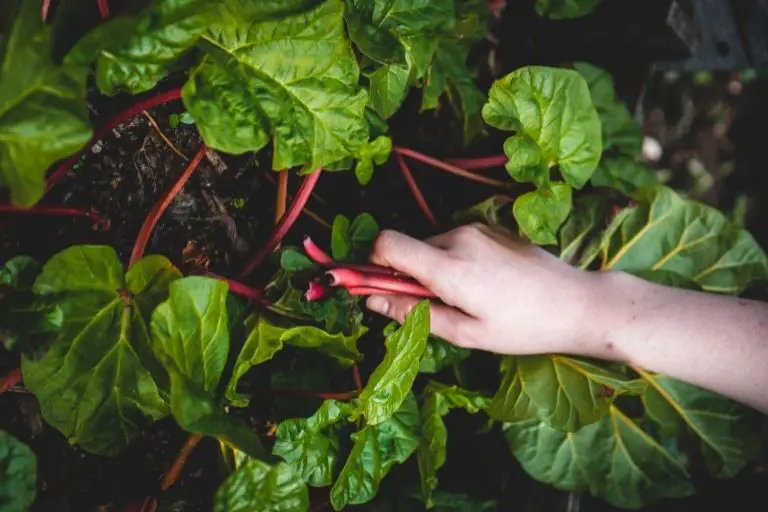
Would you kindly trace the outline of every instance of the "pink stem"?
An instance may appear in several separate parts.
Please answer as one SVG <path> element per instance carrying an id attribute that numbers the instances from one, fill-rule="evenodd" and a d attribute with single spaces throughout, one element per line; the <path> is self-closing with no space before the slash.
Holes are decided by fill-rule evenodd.
<path id="1" fill-rule="evenodd" d="M 430 292 L 427 294 L 420 290 L 400 290 L 394 291 L 389 289 L 385 289 L 370 287 L 348 287 L 346 289 L 349 294 L 353 296 L 387 295 L 404 295 L 425 298 L 435 298 L 435 295 Z"/>
<path id="2" fill-rule="evenodd" d="M 336 263 L 331 257 L 315 244 L 309 236 L 306 236 L 303 241 L 303 245 L 306 255 L 315 263 L 322 266 L 332 266 Z"/>
<path id="3" fill-rule="evenodd" d="M 23 377 L 20 368 L 16 368 L 5 376 L 0 379 L 0 394 L 1 394 L 20 383 Z"/>
<path id="4" fill-rule="evenodd" d="M 80 159 L 85 152 L 108 133 L 116 127 L 128 121 L 137 115 L 144 111 L 162 104 L 170 102 L 181 98 L 181 88 L 175 88 L 143 99 L 126 108 L 98 129 L 87 144 L 77 153 L 71 156 L 59 165 L 56 169 L 47 179 L 46 190 L 50 190 L 54 186 L 63 178 Z"/>
<path id="5" fill-rule="evenodd" d="M 256 288 L 251 287 L 243 283 L 219 275 L 211 272 L 206 272 L 206 275 L 211 278 L 223 281 L 227 283 L 229 287 L 229 291 L 236 295 L 243 297 L 247 299 L 259 302 L 265 302 L 264 300 L 262 291 Z"/>
<path id="6" fill-rule="evenodd" d="M 101 17 L 104 21 L 108 19 L 110 15 L 108 0 L 97 0 L 97 4 Z"/>
<path id="7" fill-rule="evenodd" d="M 394 147 L 394 153 L 412 158 L 434 167 L 468 179 L 474 181 L 498 187 L 507 188 L 512 184 L 474 173 L 424 154 L 407 148 L 399 147 Z"/>
<path id="8" fill-rule="evenodd" d="M 41 10 L 41 17 L 44 24 L 47 20 L 50 8 L 51 0 L 44 0 L 42 1 Z"/>
<path id="9" fill-rule="evenodd" d="M 358 290 L 374 288 L 382 291 L 386 291 L 392 294 L 402 294 L 415 295 L 425 297 L 437 297 L 434 293 L 416 282 L 407 281 L 388 276 L 373 274 L 364 274 L 348 269 L 334 269 L 326 272 L 329 277 L 331 286 Z"/>
<path id="10" fill-rule="evenodd" d="M 305 293 L 305 299 L 308 301 L 315 301 L 320 300 L 327 295 L 328 289 L 321 283 L 317 281 L 310 281 L 307 291 Z"/>
<path id="11" fill-rule="evenodd" d="M 136 263 L 142 258 L 150 237 L 151 233 L 162 215 L 196 169 L 208 150 L 204 143 L 173 185 L 163 194 L 159 200 L 150 211 L 138 234 L 129 262 L 129 267 Z"/>
<path id="12" fill-rule="evenodd" d="M 304 238 L 303 245 L 306 255 L 316 264 L 324 267 L 347 268 L 359 271 L 360 272 L 373 273 L 385 275 L 398 275 L 398 272 L 390 268 L 372 264 L 360 264 L 337 262 L 323 250 L 317 246 L 311 238 L 308 236 Z"/>
<path id="13" fill-rule="evenodd" d="M 243 279 L 249 276 L 253 271 L 274 249 L 280 243 L 297 219 L 308 200 L 322 172 L 322 168 L 305 177 L 293 201 L 283 217 L 279 221 L 266 243 L 251 259 L 245 266 L 240 273 L 239 278 Z"/>
<path id="14" fill-rule="evenodd" d="M 505 155 L 499 155 L 495 156 L 463 159 L 461 158 L 453 158 L 445 159 L 444 162 L 450 165 L 469 170 L 484 169 L 500 167 L 504 167 L 508 161 L 508 157 Z"/>
<path id="15" fill-rule="evenodd" d="M 400 153 L 395 153 L 396 160 L 405 179 L 407 184 L 419 207 L 427 219 L 434 227 L 438 227 L 438 223 L 434 215 L 425 199 L 408 166 L 403 157 Z"/>
<path id="16" fill-rule="evenodd" d="M 87 209 L 74 207 L 39 205 L 28 208 L 23 208 L 7 204 L 0 204 L 0 213 L 14 214 L 19 215 L 38 215 L 65 216 L 86 217 L 91 219 L 98 228 L 105 231 L 109 229 L 110 225 L 109 219 L 93 208 Z"/>

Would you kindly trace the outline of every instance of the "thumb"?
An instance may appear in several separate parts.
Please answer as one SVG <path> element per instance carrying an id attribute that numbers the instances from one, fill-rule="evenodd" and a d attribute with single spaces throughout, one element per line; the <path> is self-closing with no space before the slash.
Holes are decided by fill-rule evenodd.
<path id="1" fill-rule="evenodd" d="M 377 264 L 389 267 L 409 275 L 424 284 L 429 284 L 437 273 L 440 266 L 444 264 L 445 258 L 445 251 L 396 231 L 384 230 L 375 241 L 371 257 L 372 261 Z"/>

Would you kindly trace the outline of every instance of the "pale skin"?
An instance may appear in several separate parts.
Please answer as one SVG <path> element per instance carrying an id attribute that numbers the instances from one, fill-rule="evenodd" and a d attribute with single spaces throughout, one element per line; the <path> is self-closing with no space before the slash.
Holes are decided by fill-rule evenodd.
<path id="1" fill-rule="evenodd" d="M 615 361 L 662 374 L 714 391 L 768 414 L 768 303 L 662 286 L 616 271 L 584 271 L 573 267 L 540 248 L 520 240 L 507 232 L 473 224 L 421 241 L 393 231 L 383 231 L 374 246 L 372 261 L 409 274 L 437 294 L 441 300 L 431 302 L 431 329 L 434 334 L 462 347 L 514 355 L 559 353 Z M 369 309 L 401 322 L 419 299 L 405 296 L 370 296 L 367 303 Z"/>

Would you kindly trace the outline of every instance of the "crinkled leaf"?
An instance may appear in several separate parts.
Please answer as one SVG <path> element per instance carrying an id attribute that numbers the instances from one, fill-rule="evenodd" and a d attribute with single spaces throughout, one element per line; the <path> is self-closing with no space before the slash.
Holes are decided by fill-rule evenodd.
<path id="1" fill-rule="evenodd" d="M 318 410 L 311 417 L 304 419 L 291 419 L 285 420 L 278 426 L 273 453 L 283 458 L 299 473 L 306 483 L 313 486 L 329 486 L 333 481 L 334 472 L 340 449 L 340 442 L 336 426 L 340 423 L 345 422 L 352 409 L 353 405 L 333 400 L 326 400 Z"/>
<path id="2" fill-rule="evenodd" d="M 3 430 L 0 430 L 0 512 L 24 512 L 28 510 L 35 498 L 36 492 L 37 468 L 37 461 L 34 453 L 30 448 Z"/>
<path id="3" fill-rule="evenodd" d="M 746 230 L 734 226 L 724 214 L 700 203 L 682 198 L 669 188 L 661 186 L 652 186 L 640 190 L 633 196 L 638 204 L 618 214 L 604 234 L 601 248 L 603 269 L 614 269 L 629 272 L 646 272 L 645 277 L 650 279 L 656 271 L 674 272 L 697 284 L 705 291 L 738 294 L 751 282 L 768 278 L 768 259 L 760 247 Z"/>
<path id="4" fill-rule="evenodd" d="M 352 243 L 350 235 L 350 221 L 345 215 L 336 215 L 333 222 L 331 237 L 331 243 L 332 255 L 335 260 L 344 260 L 352 253 Z"/>
<path id="5" fill-rule="evenodd" d="M 214 499 L 214 512 L 306 512 L 309 508 L 309 491 L 298 475 L 287 464 L 282 462 L 272 466 L 258 459 L 251 459 L 240 466 L 237 471 L 228 477 L 218 490 Z"/>
<path id="6" fill-rule="evenodd" d="M 169 288 L 169 299 L 157 307 L 152 315 L 151 328 L 153 346 L 164 365 L 188 378 L 212 395 L 216 392 L 218 384 L 227 361 L 230 340 L 227 319 L 227 308 L 228 288 L 225 282 L 205 277 L 193 276 L 173 282 Z"/>
<path id="7" fill-rule="evenodd" d="M 557 235 L 558 231 L 567 218 L 571 210 L 572 202 L 572 189 L 570 185 L 560 182 L 555 182 L 547 189 L 539 189 L 523 194 L 516 199 L 513 206 L 514 217 L 523 233 L 535 243 L 541 245 L 553 245 L 557 243 Z"/>
<path id="8" fill-rule="evenodd" d="M 368 185 L 373 177 L 374 165 L 383 165 L 389 158 L 392 148 L 392 142 L 390 137 L 381 135 L 375 139 L 365 144 L 355 157 L 359 160 L 355 166 L 355 175 L 358 181 L 362 185 Z"/>
<path id="9" fill-rule="evenodd" d="M 577 188 L 581 188 L 591 176 L 598 164 L 602 151 L 602 142 L 600 120 L 591 100 L 586 81 L 574 70 L 534 66 L 519 69 L 496 81 L 491 88 L 488 101 L 483 108 L 482 115 L 487 123 L 502 130 L 517 132 L 505 142 L 505 152 L 509 159 L 506 167 L 512 177 L 519 181 L 532 182 L 542 187 L 549 179 L 549 168 L 557 166 L 566 182 Z"/>
<path id="10" fill-rule="evenodd" d="M 67 61 L 84 65 L 96 63 L 95 77 L 97 86 L 105 94 L 114 95 L 122 90 L 137 94 L 153 89 L 159 81 L 171 72 L 176 61 L 196 44 L 200 36 L 216 18 L 217 3 L 206 0 L 156 0 L 135 14 L 119 16 L 98 26 L 81 39 L 67 57 Z"/>
<path id="11" fill-rule="evenodd" d="M 126 273 L 112 248 L 104 246 L 74 246 L 58 253 L 47 262 L 35 284 L 35 292 L 55 299 L 55 304 L 63 311 L 63 323 L 54 342 L 46 354 L 37 361 L 24 357 L 22 367 L 25 385 L 38 397 L 44 419 L 64 434 L 69 440 L 91 453 L 109 455 L 116 454 L 134 439 L 144 427 L 165 416 L 168 411 L 161 389 L 165 387 L 166 375 L 153 353 L 149 332 L 149 317 L 154 307 L 165 299 L 171 282 L 181 277 L 180 273 L 165 257 L 149 256 L 132 266 Z"/>
<path id="12" fill-rule="evenodd" d="M 570 216 L 560 231 L 560 259 L 565 261 L 572 262 L 583 252 L 584 245 L 601 225 L 607 208 L 607 200 L 601 196 L 583 196 L 575 200 Z"/>
<path id="13" fill-rule="evenodd" d="M 401 327 L 385 339 L 386 353 L 382 361 L 373 372 L 359 397 L 358 410 L 353 414 L 353 419 L 363 414 L 368 425 L 375 425 L 384 421 L 397 411 L 409 394 L 419 368 L 419 362 L 425 349 L 430 330 L 430 313 L 428 301 L 421 301 L 410 311 Z"/>
<path id="14" fill-rule="evenodd" d="M 617 97 L 612 76 L 601 68 L 585 62 L 576 62 L 573 67 L 584 77 L 587 82 L 592 100 L 601 121 L 603 145 L 604 150 L 615 148 L 625 154 L 633 157 L 639 155 L 642 149 L 643 135 L 640 126 L 632 117 L 626 105 Z"/>
<path id="15" fill-rule="evenodd" d="M 704 458 L 711 473 L 717 478 L 731 478 L 736 476 L 743 467 L 757 456 L 760 450 L 759 429 L 759 421 L 754 411 L 738 403 L 704 389 L 660 375 L 656 375 L 644 372 L 641 376 L 649 383 L 643 397 L 643 402 L 647 415 L 659 424 L 666 433 L 677 435 L 686 427 L 700 439 Z"/>
<path id="16" fill-rule="evenodd" d="M 341 0 L 330 0 L 309 11 L 264 21 L 243 17 L 228 3 L 221 9 L 220 18 L 204 35 L 206 55 L 191 75 L 183 90 L 184 105 L 194 117 L 203 139 L 213 148 L 236 154 L 258 150 L 265 146 L 270 138 L 274 139 L 273 169 L 282 169 L 300 166 L 307 172 L 355 155 L 368 139 L 364 112 L 368 94 L 358 86 L 359 68 L 345 35 L 343 19 L 344 7 Z"/>
<path id="17" fill-rule="evenodd" d="M 534 419 L 506 425 L 506 437 L 511 450 L 526 472 L 539 481 L 567 491 L 587 491 L 615 506 L 626 508 L 639 508 L 665 498 L 680 498 L 693 494 L 694 488 L 684 466 L 628 417 L 615 407 L 611 407 L 608 416 L 573 433 L 560 431 Z"/>
<path id="18" fill-rule="evenodd" d="M 12 202 L 24 206 L 32 206 L 41 198 L 44 190 L 46 172 L 53 163 L 79 150 L 92 137 L 85 95 L 86 67 L 60 66 L 53 62 L 51 29 L 41 21 L 39 4 L 31 1 L 5 0 L 0 4 L 0 23 L 7 22 L 0 30 L 5 39 L 0 39 L 0 126 L 0 186 L 9 188 Z"/>
<path id="19" fill-rule="evenodd" d="M 604 155 L 597 169 L 591 179 L 591 185 L 598 187 L 610 187 L 618 190 L 629 196 L 639 189 L 645 186 L 659 183 L 660 181 L 655 171 L 643 164 L 634 160 L 633 158 L 621 156 L 617 157 L 608 156 Z"/>
<path id="20" fill-rule="evenodd" d="M 469 349 L 459 347 L 443 340 L 435 336 L 430 336 L 419 364 L 419 372 L 424 373 L 436 373 L 444 368 L 467 358 L 471 353 Z"/>
<path id="21" fill-rule="evenodd" d="M 368 502 L 377 494 L 380 482 L 384 479 L 394 464 L 405 462 L 416 449 L 419 443 L 419 413 L 416 401 L 412 393 L 408 393 L 400 408 L 390 417 L 381 423 L 367 426 L 351 436 L 354 443 L 348 459 L 331 491 L 331 502 L 334 509 L 338 511 L 350 504 L 360 504 Z"/>
<path id="22" fill-rule="evenodd" d="M 533 355 L 529 356 L 507 356 L 502 363 L 502 382 L 488 409 L 489 415 L 495 420 L 517 422 L 532 419 L 541 420 L 550 427 L 564 431 L 574 432 L 605 417 L 616 397 L 622 394 L 641 394 L 644 390 L 645 384 L 602 366 L 562 355 Z"/>
<path id="23" fill-rule="evenodd" d="M 370 100 L 371 104 L 376 111 L 382 118 L 387 119 L 391 117 L 399 109 L 406 97 L 410 86 L 410 68 L 403 65 L 383 65 L 370 75 Z"/>
<path id="24" fill-rule="evenodd" d="M 553 19 L 568 19 L 581 17 L 591 13 L 597 6 L 600 0 L 536 0 L 535 8 L 538 14 Z"/>

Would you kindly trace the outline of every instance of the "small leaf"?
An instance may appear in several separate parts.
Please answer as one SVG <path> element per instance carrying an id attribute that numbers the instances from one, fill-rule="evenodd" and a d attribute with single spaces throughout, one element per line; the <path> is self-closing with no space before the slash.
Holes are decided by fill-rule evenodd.
<path id="1" fill-rule="evenodd" d="M 495 420 L 516 422 L 532 419 L 540 420 L 553 428 L 569 432 L 574 432 L 605 417 L 617 396 L 624 394 L 641 394 L 646 387 L 642 381 L 634 380 L 601 366 L 577 359 L 560 355 L 534 355 L 530 356 L 506 356 L 502 363 L 503 380 L 489 407 L 488 414 Z"/>
<path id="2" fill-rule="evenodd" d="M 334 472 L 340 449 L 340 441 L 338 437 L 338 429 L 334 427 L 341 422 L 345 422 L 352 410 L 353 405 L 333 400 L 326 400 L 318 410 L 311 417 L 304 419 L 288 419 L 279 424 L 276 434 L 276 440 L 273 450 L 273 454 L 282 457 L 298 472 L 307 484 L 319 487 L 331 485 L 333 481 Z"/>
<path id="3" fill-rule="evenodd" d="M 566 220 L 570 212 L 572 204 L 572 190 L 570 185 L 564 183 L 554 182 L 547 191 L 541 189 L 526 193 L 517 198 L 513 206 L 514 217 L 523 233 L 535 243 L 541 245 L 553 245 L 557 243 L 557 233 L 560 227 Z"/>
<path id="4" fill-rule="evenodd" d="M 31 449 L 4 431 L 0 429 L 0 512 L 25 512 L 31 506 L 36 494 L 37 462 L 35 455 Z"/>
<path id="5" fill-rule="evenodd" d="M 250 512 L 254 511 L 265 512 L 306 512 L 309 508 L 309 493 L 306 486 L 295 472 L 286 464 L 282 462 L 272 466 L 258 459 L 250 459 L 242 464 L 236 471 L 226 479 L 217 492 L 214 501 L 213 512 Z"/>
<path id="6" fill-rule="evenodd" d="M 507 169 L 512 176 L 519 181 L 531 181 L 540 186 L 549 180 L 549 168 L 556 165 L 566 182 L 576 188 L 582 188 L 597 167 L 602 151 L 602 144 L 600 120 L 591 99 L 586 82 L 578 73 L 572 70 L 534 66 L 528 66 L 513 72 L 493 84 L 489 94 L 489 99 L 483 108 L 482 115 L 487 123 L 497 128 L 517 132 L 505 144 L 505 152 L 509 158 Z"/>
<path id="7" fill-rule="evenodd" d="M 382 361 L 373 372 L 359 397 L 359 408 L 353 415 L 353 420 L 361 414 L 365 416 L 367 425 L 373 425 L 383 422 L 398 410 L 409 394 L 418 371 L 420 359 L 425 349 L 430 330 L 430 314 L 428 301 L 420 301 L 408 314 L 403 325 L 385 340 L 386 353 Z"/>
<path id="8" fill-rule="evenodd" d="M 429 336 L 426 347 L 419 364 L 419 372 L 432 374 L 438 372 L 444 368 L 467 358 L 472 352 L 468 349 L 462 348 L 445 341 L 435 336 Z"/>
<path id="9" fill-rule="evenodd" d="M 530 420 L 506 425 L 506 438 L 511 450 L 526 472 L 540 482 L 552 485 L 561 490 L 572 491 L 587 491 L 615 506 L 623 508 L 639 508 L 665 498 L 680 498 L 693 494 L 694 488 L 685 467 L 627 416 L 615 407 L 611 407 L 608 416 L 573 433 L 560 431 L 535 420 Z"/>
<path id="10" fill-rule="evenodd" d="M 380 230 L 379 226 L 373 216 L 367 213 L 362 213 L 355 218 L 350 227 L 350 238 L 353 249 L 357 252 L 370 252 L 373 244 L 379 234 Z"/>
<path id="11" fill-rule="evenodd" d="M 639 189 L 648 185 L 659 184 L 659 179 L 657 175 L 653 170 L 629 157 L 611 157 L 604 155 L 597 169 L 591 179 L 592 185 L 598 187 L 610 187 L 618 190 L 627 195 L 632 195 Z"/>
<path id="12" fill-rule="evenodd" d="M 302 252 L 297 247 L 286 247 L 281 251 L 280 258 L 280 265 L 282 269 L 291 272 L 299 272 L 307 270 L 315 269 L 316 265 Z"/>
<path id="13" fill-rule="evenodd" d="M 345 259 L 352 253 L 352 241 L 350 235 L 350 222 L 348 218 L 343 215 L 336 215 L 333 222 L 331 237 L 331 246 L 333 259 L 340 261 Z"/>
<path id="14" fill-rule="evenodd" d="M 578 255 L 584 252 L 584 245 L 590 238 L 602 223 L 607 207 L 607 200 L 601 196 L 585 196 L 575 200 L 572 212 L 560 231 L 560 259 L 570 262 L 574 262 Z"/>
<path id="15" fill-rule="evenodd" d="M 400 408 L 390 417 L 381 423 L 367 426 L 351 436 L 354 443 L 348 459 L 331 491 L 331 502 L 334 509 L 338 511 L 350 504 L 361 504 L 370 501 L 377 494 L 380 482 L 384 479 L 394 464 L 405 462 L 416 449 L 419 443 L 419 413 L 416 401 L 412 393 L 408 393 Z"/>
<path id="16" fill-rule="evenodd" d="M 538 14 L 553 19 L 566 19 L 582 17 L 594 11 L 600 0 L 536 0 L 535 8 Z"/>
<path id="17" fill-rule="evenodd" d="M 392 148 L 392 142 L 390 137 L 381 135 L 375 139 L 365 144 L 355 157 L 359 160 L 355 167 L 355 175 L 358 181 L 362 185 L 367 185 L 373 177 L 374 165 L 383 165 L 389 158 Z"/>
<path id="18" fill-rule="evenodd" d="M 370 92 L 371 104 L 379 115 L 384 119 L 390 118 L 401 106 L 405 98 L 410 87 L 410 71 L 409 67 L 402 65 L 383 65 L 371 75 L 370 84 Z"/>

